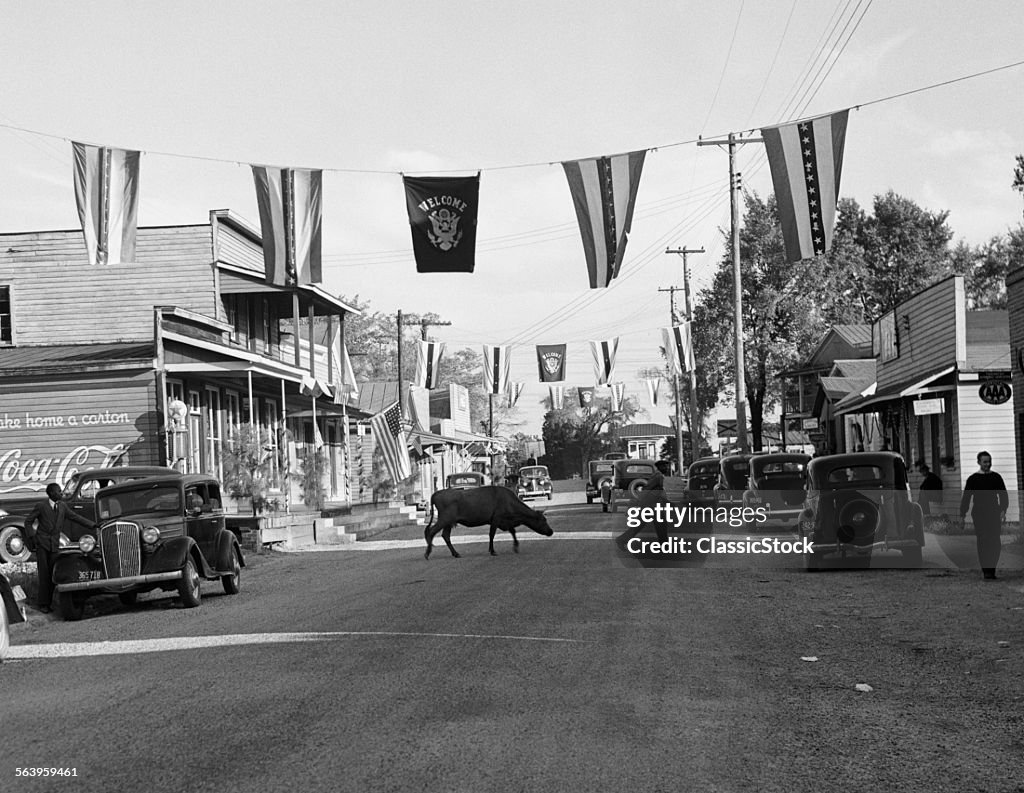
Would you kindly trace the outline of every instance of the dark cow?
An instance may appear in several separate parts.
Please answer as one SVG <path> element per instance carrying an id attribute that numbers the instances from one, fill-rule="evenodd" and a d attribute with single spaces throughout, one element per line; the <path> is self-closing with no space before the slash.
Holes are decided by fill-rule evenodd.
<path id="1" fill-rule="evenodd" d="M 515 532 L 515 526 L 524 525 L 544 536 L 551 536 L 553 532 L 542 512 L 532 509 L 519 499 L 513 491 L 496 485 L 468 489 L 446 489 L 435 492 L 431 498 L 430 520 L 424 533 L 427 544 L 425 559 L 430 557 L 434 538 L 439 531 L 453 557 L 459 557 L 450 540 L 451 531 L 457 523 L 472 527 L 490 524 L 490 553 L 495 556 L 494 539 L 497 529 L 509 532 L 512 536 L 516 553 L 519 545 Z M 434 519 L 435 509 L 437 513 L 436 523 Z"/>

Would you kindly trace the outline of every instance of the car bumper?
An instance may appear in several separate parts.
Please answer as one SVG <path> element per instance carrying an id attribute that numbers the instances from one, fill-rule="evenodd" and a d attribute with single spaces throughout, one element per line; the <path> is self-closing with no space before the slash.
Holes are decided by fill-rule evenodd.
<path id="1" fill-rule="evenodd" d="M 88 590 L 123 590 L 138 586 L 181 579 L 182 574 L 181 570 L 118 578 L 104 578 L 78 582 L 60 583 L 55 586 L 57 593 Z"/>
<path id="2" fill-rule="evenodd" d="M 835 542 L 831 543 L 821 543 L 813 540 L 813 555 L 827 555 L 860 556 L 867 555 L 875 551 L 897 550 L 921 547 L 921 543 L 913 539 L 885 541 L 862 545 L 857 545 L 850 543 Z"/>

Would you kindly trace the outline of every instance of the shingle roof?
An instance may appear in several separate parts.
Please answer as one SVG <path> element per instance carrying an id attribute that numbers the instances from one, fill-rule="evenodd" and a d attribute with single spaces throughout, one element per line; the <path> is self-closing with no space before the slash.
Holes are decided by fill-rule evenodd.
<path id="1" fill-rule="evenodd" d="M 152 342 L 127 343 L 0 347 L 0 370 L 12 374 L 17 374 L 21 370 L 48 368 L 76 369 L 82 367 L 102 367 L 102 365 L 135 363 L 152 365 L 154 354 L 154 346 Z"/>
<path id="2" fill-rule="evenodd" d="M 672 427 L 650 423 L 625 426 L 619 429 L 617 435 L 622 438 L 653 437 L 673 436 L 676 432 Z"/>

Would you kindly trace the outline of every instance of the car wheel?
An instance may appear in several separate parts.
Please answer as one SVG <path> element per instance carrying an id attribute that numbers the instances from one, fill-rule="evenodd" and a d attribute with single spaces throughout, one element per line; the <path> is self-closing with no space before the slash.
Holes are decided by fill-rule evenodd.
<path id="1" fill-rule="evenodd" d="M 228 575 L 223 576 L 221 580 L 225 593 L 231 595 L 238 594 L 240 590 L 240 585 L 241 565 L 238 556 L 238 550 L 232 550 L 232 573 Z"/>
<path id="2" fill-rule="evenodd" d="M 922 566 L 923 560 L 922 548 L 919 546 L 907 548 L 900 549 L 906 568 L 917 569 Z"/>
<path id="3" fill-rule="evenodd" d="M 119 601 L 126 606 L 131 606 L 136 604 L 138 597 L 138 593 L 135 589 L 130 591 L 124 592 L 118 594 Z"/>
<path id="4" fill-rule="evenodd" d="M 58 594 L 58 601 L 60 613 L 63 619 L 67 621 L 78 621 L 82 619 L 84 615 L 85 597 L 76 594 L 72 592 L 62 592 Z"/>
<path id="5" fill-rule="evenodd" d="M 178 593 L 185 607 L 190 608 L 198 606 L 201 600 L 200 583 L 200 577 L 194 561 L 189 555 L 183 565 L 181 578 L 178 583 Z"/>
<path id="6" fill-rule="evenodd" d="M 15 563 L 27 561 L 32 554 L 25 545 L 21 526 L 16 523 L 9 523 L 0 527 L 0 562 L 7 563 Z"/>
<path id="7" fill-rule="evenodd" d="M 628 490 L 629 494 L 634 497 L 638 497 L 641 492 L 647 487 L 647 480 L 643 479 L 636 479 L 629 483 Z"/>

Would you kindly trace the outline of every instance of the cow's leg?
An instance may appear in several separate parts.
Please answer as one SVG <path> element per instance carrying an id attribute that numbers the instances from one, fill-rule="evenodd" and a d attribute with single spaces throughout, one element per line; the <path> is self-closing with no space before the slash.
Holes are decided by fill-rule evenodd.
<path id="1" fill-rule="evenodd" d="M 428 525 L 425 529 L 424 534 L 427 546 L 425 553 L 425 559 L 429 559 L 432 549 L 433 540 L 437 533 L 440 526 L 432 525 Z"/>
<path id="2" fill-rule="evenodd" d="M 453 526 L 446 526 L 442 531 L 442 537 L 450 552 L 453 557 L 459 558 L 460 554 L 456 551 L 451 542 L 450 537 Z"/>
<path id="3" fill-rule="evenodd" d="M 492 523 L 489 530 L 489 551 L 492 556 L 496 555 L 494 547 L 494 540 L 497 528 L 497 526 Z"/>
<path id="4" fill-rule="evenodd" d="M 511 535 L 513 540 L 513 548 L 515 553 L 519 553 L 519 542 L 516 535 L 515 528 L 511 528 L 508 530 Z"/>

